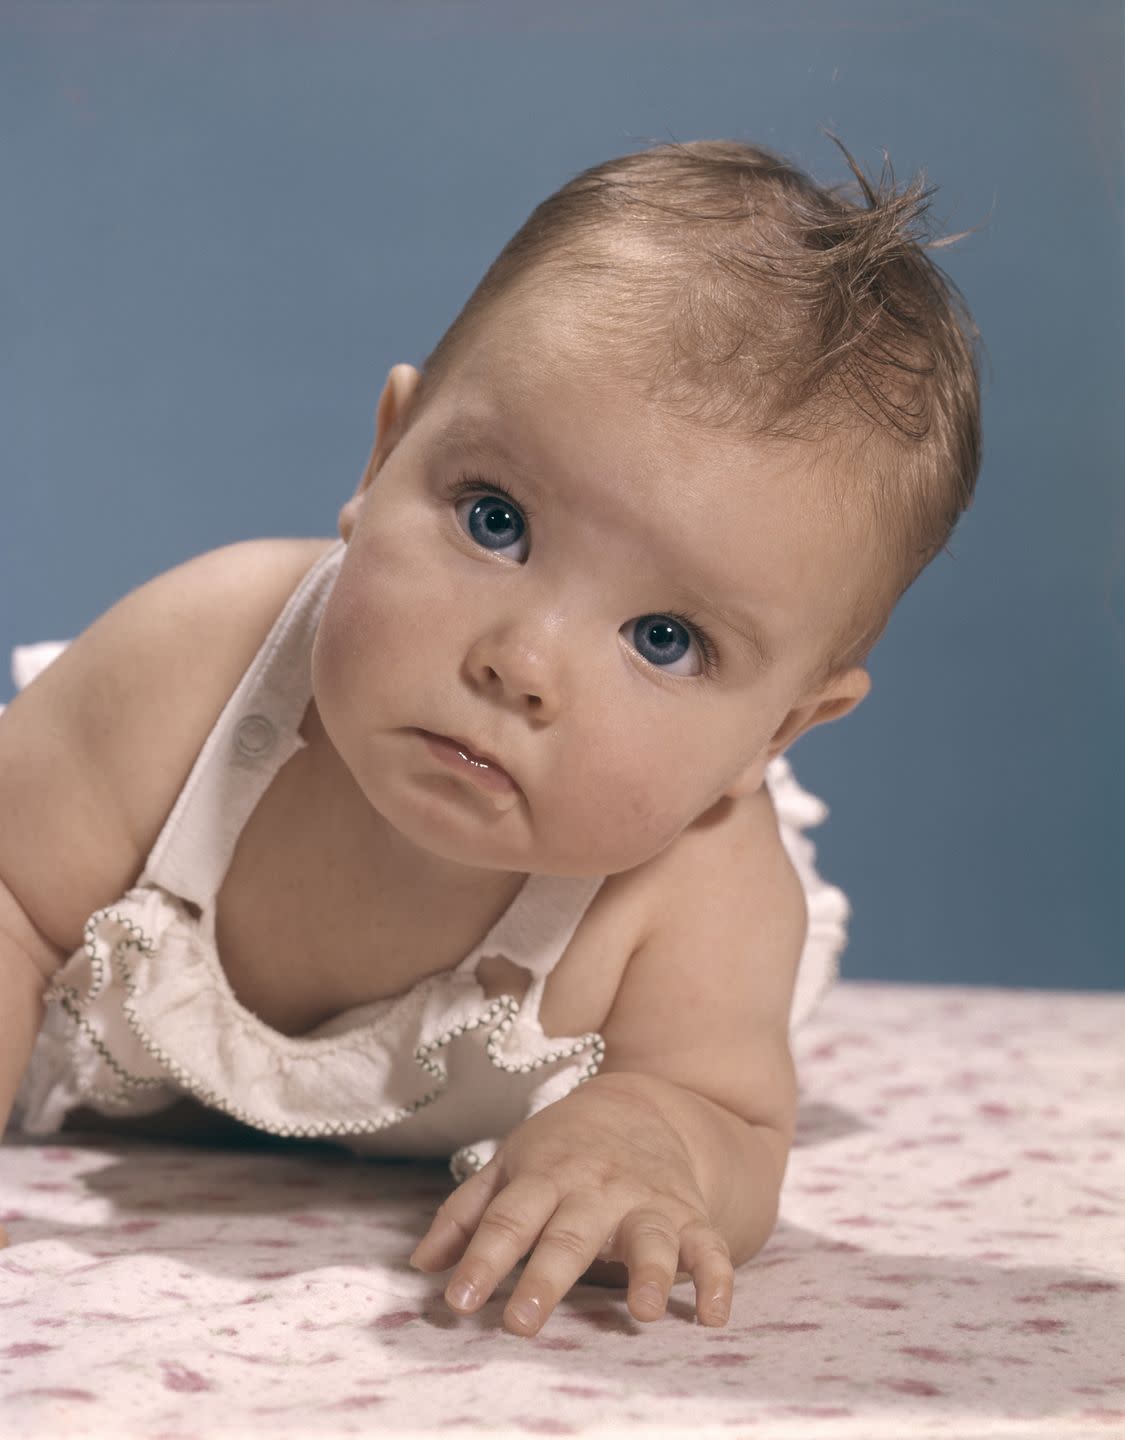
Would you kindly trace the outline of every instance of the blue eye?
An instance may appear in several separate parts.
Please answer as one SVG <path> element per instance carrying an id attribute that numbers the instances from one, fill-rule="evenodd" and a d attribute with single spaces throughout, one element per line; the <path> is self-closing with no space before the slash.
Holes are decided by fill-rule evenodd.
<path id="1" fill-rule="evenodd" d="M 630 635 L 631 642 L 644 659 L 655 666 L 662 668 L 674 665 L 691 653 L 694 643 L 694 636 L 686 627 L 672 616 L 656 614 L 649 614 L 627 623 L 624 628 Z M 699 674 L 703 666 L 697 664 L 695 669 L 677 673 Z"/>
<path id="2" fill-rule="evenodd" d="M 500 551 L 522 540 L 526 532 L 525 522 L 518 508 L 506 497 L 492 492 L 473 499 L 470 504 L 463 501 L 456 506 L 460 522 L 466 529 L 476 543 L 489 550 Z"/>

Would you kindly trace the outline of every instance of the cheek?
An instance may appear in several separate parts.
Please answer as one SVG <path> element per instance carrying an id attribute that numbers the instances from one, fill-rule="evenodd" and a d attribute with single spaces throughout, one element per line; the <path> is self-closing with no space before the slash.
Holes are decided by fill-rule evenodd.
<path id="1" fill-rule="evenodd" d="M 604 734 L 584 744 L 569 776 L 557 776 L 556 802 L 569 819 L 567 829 L 577 850 L 609 872 L 633 868 L 661 852 L 694 817 L 698 808 L 698 781 L 673 761 L 662 763 L 660 746 L 635 734 L 621 733 L 611 743 Z"/>
<path id="2" fill-rule="evenodd" d="M 361 609 L 353 588 L 347 584 L 341 571 L 320 618 L 311 654 L 311 664 L 314 694 L 323 705 L 323 696 L 333 693 L 345 682 L 361 657 L 363 652 Z"/>
<path id="3" fill-rule="evenodd" d="M 403 668 L 420 663 L 420 658 L 433 649 L 434 639 L 447 631 L 440 618 L 450 614 L 450 598 L 443 595 L 420 555 L 416 557 L 399 548 L 368 544 L 348 555 L 324 612 L 313 652 L 314 684 L 326 684 L 334 677 L 364 694 L 379 686 L 391 687 Z"/>

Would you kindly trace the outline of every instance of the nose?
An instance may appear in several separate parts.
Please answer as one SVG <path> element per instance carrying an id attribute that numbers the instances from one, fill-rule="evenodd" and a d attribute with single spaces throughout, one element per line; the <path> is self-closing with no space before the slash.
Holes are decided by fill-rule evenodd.
<path id="1" fill-rule="evenodd" d="M 549 721 L 557 715 L 562 701 L 562 678 L 560 674 L 558 647 L 552 643 L 552 623 L 548 620 L 526 616 L 495 626 L 479 635 L 466 654 L 466 669 L 473 684 L 482 692 L 540 722 Z"/>

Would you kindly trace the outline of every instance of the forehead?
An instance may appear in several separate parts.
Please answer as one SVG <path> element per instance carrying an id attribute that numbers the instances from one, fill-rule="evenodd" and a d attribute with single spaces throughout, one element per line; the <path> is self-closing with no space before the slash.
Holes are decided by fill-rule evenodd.
<path id="1" fill-rule="evenodd" d="M 619 373 L 579 315 L 527 301 L 499 306 L 492 322 L 478 324 L 426 406 L 425 430 L 432 443 L 453 454 L 499 462 L 533 500 L 540 492 L 564 503 L 575 522 L 615 532 L 618 563 L 660 571 L 700 602 L 749 617 L 775 652 L 791 644 L 815 644 L 853 594 L 857 577 L 832 484 L 827 484 L 810 447 L 796 442 L 769 445 L 703 429 L 670 416 Z"/>

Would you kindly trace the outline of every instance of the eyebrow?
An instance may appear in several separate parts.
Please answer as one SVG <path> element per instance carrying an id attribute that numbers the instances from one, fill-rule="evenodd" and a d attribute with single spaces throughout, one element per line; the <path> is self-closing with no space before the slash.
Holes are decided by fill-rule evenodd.
<path id="1" fill-rule="evenodd" d="M 495 457 L 504 461 L 524 480 L 529 479 L 526 467 L 521 464 L 513 449 L 495 435 L 482 433 L 482 427 L 486 422 L 482 417 L 481 421 L 468 421 L 463 417 L 457 417 L 450 421 L 438 431 L 434 438 L 434 444 L 441 450 L 464 450 L 475 455 Z"/>
<path id="2" fill-rule="evenodd" d="M 741 642 L 740 649 L 762 670 L 768 669 L 775 663 L 776 655 L 768 635 L 751 612 L 723 607 L 707 596 L 691 587 L 686 587 L 692 603 L 714 617 Z M 480 426 L 485 422 L 468 421 L 463 417 L 456 417 L 440 429 L 434 438 L 434 443 L 442 449 L 462 449 L 479 456 L 494 456 L 509 465 L 528 488 L 535 488 L 526 467 L 520 463 L 513 449 L 497 436 L 482 433 Z"/>
<path id="3" fill-rule="evenodd" d="M 761 670 L 769 669 L 775 662 L 775 652 L 768 636 L 754 616 L 746 610 L 733 610 L 720 606 L 707 597 L 696 595 L 697 601 L 702 608 L 721 621 L 724 626 L 742 642 L 741 648 Z"/>

